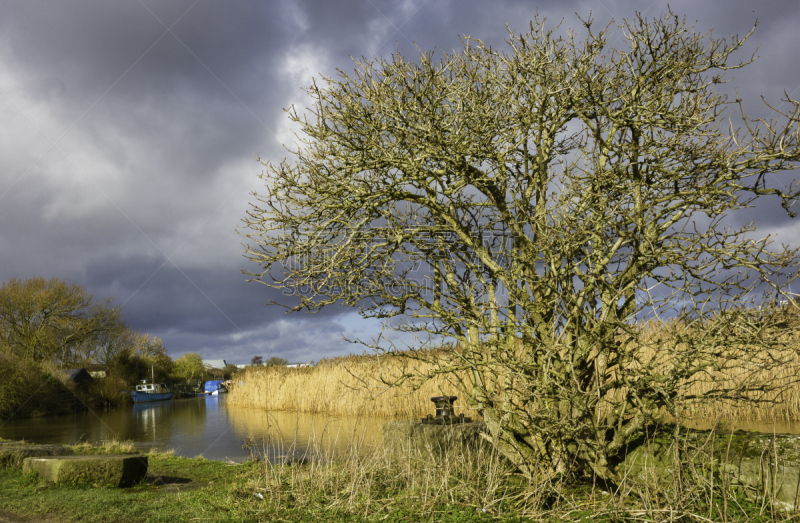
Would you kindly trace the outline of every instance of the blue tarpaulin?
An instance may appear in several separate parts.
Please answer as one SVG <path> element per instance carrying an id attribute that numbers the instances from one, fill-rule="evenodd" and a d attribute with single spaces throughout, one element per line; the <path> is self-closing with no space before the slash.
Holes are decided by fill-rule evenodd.
<path id="1" fill-rule="evenodd" d="M 204 387 L 204 392 L 207 394 L 213 393 L 214 391 L 218 391 L 223 388 L 221 380 L 211 380 L 205 382 Z"/>

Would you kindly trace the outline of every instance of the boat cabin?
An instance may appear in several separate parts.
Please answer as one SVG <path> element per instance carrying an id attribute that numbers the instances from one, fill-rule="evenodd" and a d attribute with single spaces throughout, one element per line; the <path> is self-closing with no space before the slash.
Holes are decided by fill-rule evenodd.
<path id="1" fill-rule="evenodd" d="M 164 384 L 160 384 L 144 383 L 136 386 L 136 392 L 156 394 L 166 393 L 169 392 L 169 388 Z"/>

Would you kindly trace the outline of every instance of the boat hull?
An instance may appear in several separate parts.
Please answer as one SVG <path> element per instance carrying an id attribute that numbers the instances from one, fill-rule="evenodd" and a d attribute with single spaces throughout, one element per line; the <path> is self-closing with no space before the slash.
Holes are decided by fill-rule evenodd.
<path id="1" fill-rule="evenodd" d="M 170 392 L 166 393 L 151 393 L 135 391 L 131 393 L 133 401 L 136 403 L 141 403 L 168 400 L 173 398 L 174 393 Z"/>

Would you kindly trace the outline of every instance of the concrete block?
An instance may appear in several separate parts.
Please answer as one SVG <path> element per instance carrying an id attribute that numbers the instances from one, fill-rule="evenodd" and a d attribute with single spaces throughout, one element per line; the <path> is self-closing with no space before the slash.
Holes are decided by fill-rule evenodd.
<path id="1" fill-rule="evenodd" d="M 121 455 L 92 455 L 70 456 L 32 457 L 24 459 L 23 466 L 23 473 L 35 472 L 43 479 L 56 483 L 89 484 L 101 486 L 130 487 L 140 482 L 145 478 L 148 467 L 148 460 L 146 456 L 125 454 Z"/>
<path id="2" fill-rule="evenodd" d="M 723 465 L 723 469 L 730 474 L 740 483 L 749 488 L 750 492 L 758 496 L 767 496 L 786 505 L 791 508 L 798 508 L 798 501 L 800 501 L 800 466 L 783 462 L 771 462 L 767 460 L 753 459 L 743 459 L 740 463 L 733 465 Z"/>
<path id="3" fill-rule="evenodd" d="M 646 484 L 656 489 L 672 483 L 680 467 L 686 474 L 693 470 L 709 473 L 712 469 L 726 474 L 733 485 L 745 486 L 745 493 L 752 499 L 768 497 L 790 508 L 798 508 L 800 504 L 800 464 L 782 460 L 772 461 L 755 457 L 731 456 L 727 463 L 702 453 L 697 456 L 693 463 L 681 463 L 676 465 L 674 447 L 670 444 L 655 443 L 640 447 L 627 455 L 625 460 L 621 465 L 621 470 L 626 480 L 641 484 Z"/>
<path id="4" fill-rule="evenodd" d="M 30 457 L 69 455 L 73 455 L 73 450 L 69 447 L 61 445 L 39 445 L 27 444 L 17 441 L 2 440 L 0 443 L 0 467 L 22 467 L 24 459 Z"/>
<path id="5" fill-rule="evenodd" d="M 384 448 L 392 455 L 396 457 L 404 457 L 415 454 L 424 456 L 434 459 L 441 459 L 451 453 L 469 454 L 477 451 L 484 446 L 488 447 L 488 443 L 480 437 L 480 433 L 485 430 L 485 424 L 481 421 L 440 425 L 424 423 L 419 419 L 387 422 L 383 427 L 383 436 Z"/>

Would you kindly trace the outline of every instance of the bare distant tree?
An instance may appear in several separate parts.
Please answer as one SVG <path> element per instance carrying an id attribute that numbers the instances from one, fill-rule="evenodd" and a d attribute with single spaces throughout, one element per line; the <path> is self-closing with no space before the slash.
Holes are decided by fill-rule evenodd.
<path id="1" fill-rule="evenodd" d="M 40 361 L 54 357 L 64 362 L 71 362 L 80 358 L 71 351 L 93 346 L 102 336 L 118 330 L 122 323 L 119 310 L 110 306 L 109 300 L 98 302 L 86 289 L 74 284 L 69 284 L 57 278 L 46 279 L 36 277 L 25 280 L 11 279 L 0 287 L 0 340 L 20 357 Z"/>
<path id="2" fill-rule="evenodd" d="M 263 357 L 261 356 L 254 356 L 251 360 L 251 364 L 257 366 L 259 366 L 263 364 Z"/>

